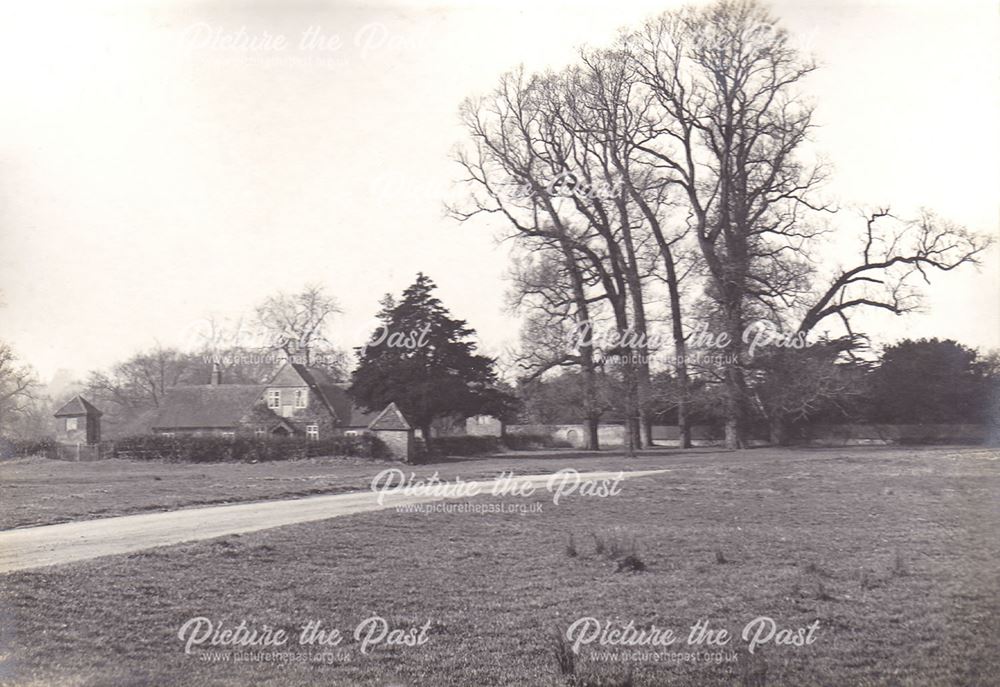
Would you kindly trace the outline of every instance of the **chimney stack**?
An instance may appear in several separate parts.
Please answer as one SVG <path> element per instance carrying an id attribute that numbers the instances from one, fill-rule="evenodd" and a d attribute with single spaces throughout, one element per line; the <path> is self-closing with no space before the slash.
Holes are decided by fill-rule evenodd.
<path id="1" fill-rule="evenodd" d="M 216 386 L 221 385 L 222 381 L 222 374 L 221 369 L 218 363 L 213 363 L 210 383 L 212 386 Z"/>

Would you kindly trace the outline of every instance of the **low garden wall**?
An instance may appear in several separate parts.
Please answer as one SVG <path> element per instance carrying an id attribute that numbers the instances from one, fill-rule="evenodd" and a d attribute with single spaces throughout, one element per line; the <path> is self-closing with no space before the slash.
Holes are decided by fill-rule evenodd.
<path id="1" fill-rule="evenodd" d="M 980 444 L 998 441 L 997 432 L 984 425 L 964 424 L 910 424 L 906 425 L 866 424 L 845 424 L 841 425 L 813 425 L 800 428 L 790 439 L 793 444 L 819 446 L 889 445 L 926 444 Z M 508 436 L 526 435 L 547 436 L 576 448 L 583 448 L 586 443 L 586 426 L 582 424 L 556 424 L 552 425 L 507 425 L 506 430 Z M 721 428 L 708 425 L 695 425 L 691 427 L 693 446 L 721 446 L 724 442 L 724 436 Z M 599 439 L 602 447 L 624 446 L 624 428 L 622 424 L 599 425 Z M 679 427 L 670 425 L 653 425 L 652 432 L 654 443 L 664 446 L 679 446 Z M 767 445 L 766 433 L 762 429 L 751 436 L 751 446 Z"/>

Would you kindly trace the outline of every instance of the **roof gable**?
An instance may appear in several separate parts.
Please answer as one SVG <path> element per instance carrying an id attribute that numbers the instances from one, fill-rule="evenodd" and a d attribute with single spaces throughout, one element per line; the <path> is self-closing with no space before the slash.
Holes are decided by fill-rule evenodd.
<path id="1" fill-rule="evenodd" d="M 410 430 L 413 428 L 394 402 L 392 402 L 382 410 L 372 422 L 367 426 L 372 430 Z"/>
<path id="2" fill-rule="evenodd" d="M 343 425 L 350 416 L 337 402 L 336 395 L 337 386 L 327 372 L 319 368 L 311 367 L 288 361 L 274 374 L 267 387 L 297 387 L 306 386 L 316 394 L 334 418 L 338 424 Z"/>
<path id="3" fill-rule="evenodd" d="M 53 414 L 55 417 L 93 415 L 91 416 L 101 417 L 103 413 L 80 395 L 76 395 Z"/>

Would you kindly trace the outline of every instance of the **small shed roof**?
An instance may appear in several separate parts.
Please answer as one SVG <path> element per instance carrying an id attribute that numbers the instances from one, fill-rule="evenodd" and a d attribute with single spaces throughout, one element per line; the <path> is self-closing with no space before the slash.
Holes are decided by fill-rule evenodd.
<path id="1" fill-rule="evenodd" d="M 100 417 L 103 413 L 80 395 L 76 395 L 53 414 L 56 417 L 79 416 L 89 416 Z"/>

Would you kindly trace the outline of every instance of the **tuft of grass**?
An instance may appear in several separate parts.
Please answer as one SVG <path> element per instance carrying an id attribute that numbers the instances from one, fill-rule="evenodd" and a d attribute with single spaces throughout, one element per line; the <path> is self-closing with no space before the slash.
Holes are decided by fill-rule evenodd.
<path id="1" fill-rule="evenodd" d="M 646 564 L 635 554 L 631 554 L 618 561 L 616 572 L 644 572 L 647 568 Z"/>
<path id="2" fill-rule="evenodd" d="M 893 577 L 904 577 L 909 575 L 909 570 L 901 551 L 896 550 L 894 555 L 893 564 L 890 572 Z"/>
<path id="3" fill-rule="evenodd" d="M 577 675 L 570 682 L 571 687 L 634 687 L 635 683 L 631 669 L 627 672 L 623 674 L 618 674 L 611 672 L 600 672 L 592 669 L 587 672 Z"/>
<path id="4" fill-rule="evenodd" d="M 571 558 L 575 558 L 579 556 L 579 552 L 576 546 L 574 535 L 570 534 L 569 539 L 567 543 L 565 551 L 567 556 Z"/>
<path id="5" fill-rule="evenodd" d="M 729 563 L 729 561 L 721 550 L 715 550 L 715 562 L 720 565 L 723 565 Z"/>
<path id="6" fill-rule="evenodd" d="M 552 639 L 552 648 L 554 657 L 561 676 L 574 677 L 576 669 L 575 656 L 570 645 L 561 631 L 558 628 L 554 633 Z"/>
<path id="7" fill-rule="evenodd" d="M 832 601 L 836 600 L 835 597 L 828 593 L 826 588 L 822 581 L 817 581 L 817 585 L 815 597 L 817 600 L 824 601 Z"/>
<path id="8" fill-rule="evenodd" d="M 738 658 L 738 666 L 740 682 L 740 687 L 766 687 L 767 679 L 767 663 L 764 657 L 759 651 L 753 655 L 748 652 L 741 652 Z"/>
<path id="9" fill-rule="evenodd" d="M 638 547 L 635 537 L 630 535 L 620 528 L 616 528 L 602 533 L 591 532 L 591 535 L 595 542 L 595 555 L 606 557 L 613 560 L 618 560 L 638 553 Z"/>
<path id="10" fill-rule="evenodd" d="M 831 578 L 832 576 L 830 572 L 825 568 L 813 562 L 809 562 L 804 569 L 805 573 L 811 575 L 824 578 Z"/>
<path id="11" fill-rule="evenodd" d="M 606 553 L 606 541 L 604 537 L 600 536 L 596 533 L 592 532 L 591 535 L 594 540 L 595 544 L 595 551 L 596 555 L 600 556 L 604 556 Z"/>

